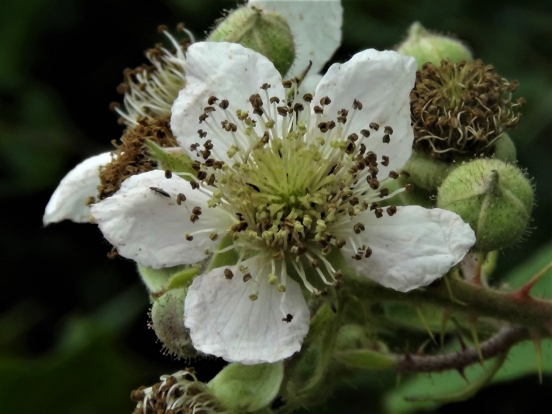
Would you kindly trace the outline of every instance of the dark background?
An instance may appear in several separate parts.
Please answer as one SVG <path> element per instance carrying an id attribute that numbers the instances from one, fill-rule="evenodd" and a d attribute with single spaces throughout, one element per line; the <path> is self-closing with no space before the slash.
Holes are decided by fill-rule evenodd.
<path id="1" fill-rule="evenodd" d="M 0 412 L 116 413 L 132 411 L 129 390 L 155 382 L 159 375 L 180 370 L 186 363 L 163 355 L 153 332 L 147 328 L 148 299 L 131 262 L 123 259 L 109 260 L 105 255 L 110 249 L 96 226 L 68 222 L 42 227 L 43 209 L 60 179 L 77 163 L 89 156 L 108 150 L 110 141 L 119 137 L 122 130 L 107 104 L 120 98 L 115 89 L 122 79 L 122 69 L 144 63 L 143 50 L 163 40 L 155 28 L 164 23 L 172 29 L 181 21 L 200 39 L 224 8 L 233 8 L 236 2 L 201 0 L 1 0 L 0 5 L 0 195 L 1 199 L 0 328 Z M 344 1 L 344 40 L 333 61 L 344 61 L 357 51 L 369 47 L 388 49 L 400 42 L 412 22 L 418 20 L 429 29 L 455 34 L 472 47 L 474 56 L 494 65 L 503 77 L 521 80 L 517 95 L 528 99 L 522 122 L 511 135 L 517 145 L 519 162 L 535 180 L 537 201 L 532 232 L 523 243 L 502 253 L 497 275 L 523 263 L 525 259 L 551 239 L 552 185 L 551 165 L 552 155 L 552 7 L 550 1 L 412 0 Z M 552 390 L 550 380 L 538 389 L 533 376 L 512 384 L 494 386 L 468 402 L 446 406 L 439 412 L 452 413 L 486 407 L 501 413 L 524 413 Z M 205 381 L 219 369 L 221 362 L 206 360 L 193 363 Z M 368 405 L 356 412 L 371 412 Z M 362 402 L 362 393 L 351 396 Z"/>

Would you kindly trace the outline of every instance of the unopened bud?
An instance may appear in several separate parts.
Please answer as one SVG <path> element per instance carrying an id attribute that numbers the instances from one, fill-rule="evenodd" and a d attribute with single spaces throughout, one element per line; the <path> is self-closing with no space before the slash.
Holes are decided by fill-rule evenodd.
<path id="1" fill-rule="evenodd" d="M 408 35 L 404 42 L 397 47 L 398 52 L 415 58 L 420 69 L 427 61 L 438 65 L 443 59 L 448 59 L 452 62 L 469 61 L 473 60 L 472 54 L 467 47 L 463 43 L 456 39 L 431 32 L 425 29 L 418 21 L 409 26 Z"/>
<path id="2" fill-rule="evenodd" d="M 292 33 L 285 19 L 277 13 L 265 11 L 254 7 L 244 6 L 229 14 L 214 30 L 209 36 L 207 40 L 212 41 L 222 41 L 240 44 L 262 54 L 272 61 L 277 70 L 284 76 L 287 72 L 295 59 L 295 47 Z"/>
<path id="3" fill-rule="evenodd" d="M 495 142 L 494 147 L 494 158 L 501 160 L 508 163 L 515 163 L 517 160 L 517 153 L 516 148 L 513 142 L 507 133 L 503 133 L 501 137 Z"/>
<path id="4" fill-rule="evenodd" d="M 213 395 L 225 406 L 235 412 L 251 412 L 260 410 L 268 406 L 277 395 L 283 379 L 284 370 L 283 361 L 274 363 L 264 363 L 253 365 L 243 365 L 239 363 L 232 363 L 226 366 L 208 385 Z"/>
<path id="5" fill-rule="evenodd" d="M 477 240 L 475 249 L 484 252 L 488 252 L 507 247 L 516 242 L 524 235 L 533 206 L 534 196 L 532 185 L 521 170 L 515 166 L 496 159 L 479 159 L 460 166 L 451 172 L 440 187 L 437 202 L 438 207 L 452 211 L 460 215 L 472 228 L 475 232 Z"/>
<path id="6" fill-rule="evenodd" d="M 197 352 L 192 345 L 188 330 L 184 325 L 184 302 L 187 292 L 187 288 L 182 288 L 170 290 L 161 296 L 154 302 L 151 312 L 152 326 L 157 336 L 163 344 L 167 352 L 181 358 L 192 358 L 197 356 Z"/>

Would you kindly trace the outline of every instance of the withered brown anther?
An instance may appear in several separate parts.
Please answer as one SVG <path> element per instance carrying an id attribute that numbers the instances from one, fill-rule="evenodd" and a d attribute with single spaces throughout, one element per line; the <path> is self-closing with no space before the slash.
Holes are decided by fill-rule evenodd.
<path id="1" fill-rule="evenodd" d="M 122 182 L 130 176 L 149 171 L 155 169 L 155 165 L 150 159 L 147 154 L 147 149 L 144 143 L 147 138 L 163 147 L 176 147 L 178 145 L 169 127 L 169 117 L 159 119 L 151 119 L 141 118 L 136 126 L 127 128 L 118 143 L 114 139 L 112 142 L 116 149 L 112 152 L 112 161 L 100 169 L 100 179 L 101 183 L 98 189 L 98 199 L 101 200 L 113 195 L 119 189 Z"/>
<path id="2" fill-rule="evenodd" d="M 412 121 L 415 135 L 414 148 L 445 161 L 451 161 L 455 154 L 476 155 L 491 155 L 494 149 L 493 145 L 505 130 L 514 128 L 521 119 L 518 109 L 523 102 L 522 98 L 512 103 L 511 95 L 517 85 L 517 81 L 510 82 L 498 75 L 492 65 L 486 65 L 481 61 L 453 63 L 445 59 L 439 66 L 427 62 L 416 76 L 416 84 L 410 95 Z"/>

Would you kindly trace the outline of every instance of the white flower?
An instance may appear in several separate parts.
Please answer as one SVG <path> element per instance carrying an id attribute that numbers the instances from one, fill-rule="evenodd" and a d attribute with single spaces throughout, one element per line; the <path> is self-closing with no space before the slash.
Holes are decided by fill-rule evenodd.
<path id="1" fill-rule="evenodd" d="M 186 85 L 173 105 L 171 124 L 179 143 L 193 158 L 201 180 L 189 182 L 175 174 L 168 180 L 161 170 L 133 176 L 123 183 L 118 193 L 92 206 L 91 212 L 105 236 L 123 256 L 154 268 L 199 262 L 210 252 L 215 252 L 224 235 L 231 245 L 219 251 L 236 251 L 237 264 L 215 268 L 195 279 L 185 301 L 185 325 L 197 350 L 247 364 L 278 361 L 298 351 L 309 327 L 309 312 L 299 284 L 315 294 L 318 290 L 314 285 L 332 285 L 341 274 L 326 257 L 331 250 L 340 249 L 346 262 L 361 275 L 403 292 L 432 282 L 461 260 L 475 241 L 473 230 L 455 214 L 441 209 L 428 210 L 417 206 L 380 208 L 375 203 L 392 196 L 383 187 L 410 156 L 414 132 L 410 126 L 409 93 L 414 83 L 416 64 L 413 59 L 394 52 L 369 50 L 354 55 L 348 63 L 332 65 L 313 95 L 295 96 L 268 59 L 239 45 L 227 43 L 196 43 L 187 50 Z"/>
<path id="2" fill-rule="evenodd" d="M 277 13 L 286 19 L 292 33 L 295 43 L 295 61 L 285 77 L 290 78 L 300 75 L 309 65 L 309 60 L 312 64 L 309 74 L 316 75 L 330 59 L 341 43 L 342 34 L 343 10 L 340 0 L 248 0 L 248 6 L 258 8 Z"/>

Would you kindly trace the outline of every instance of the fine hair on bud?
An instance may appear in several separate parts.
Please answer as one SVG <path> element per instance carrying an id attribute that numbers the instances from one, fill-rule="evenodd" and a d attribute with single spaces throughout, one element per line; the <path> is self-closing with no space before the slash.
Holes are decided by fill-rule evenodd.
<path id="1" fill-rule="evenodd" d="M 151 325 L 163 345 L 166 352 L 173 355 L 178 358 L 193 358 L 197 356 L 197 352 L 192 345 L 188 330 L 184 325 L 184 302 L 187 292 L 187 288 L 181 288 L 170 290 L 157 298 L 152 307 L 151 312 Z"/>
<path id="2" fill-rule="evenodd" d="M 462 165 L 450 173 L 439 189 L 437 201 L 437 206 L 457 213 L 469 224 L 475 232 L 477 240 L 474 249 L 481 252 L 488 252 L 507 247 L 519 241 L 526 232 L 534 201 L 534 191 L 531 183 L 522 171 L 517 166 L 495 159 L 478 159 Z"/>

